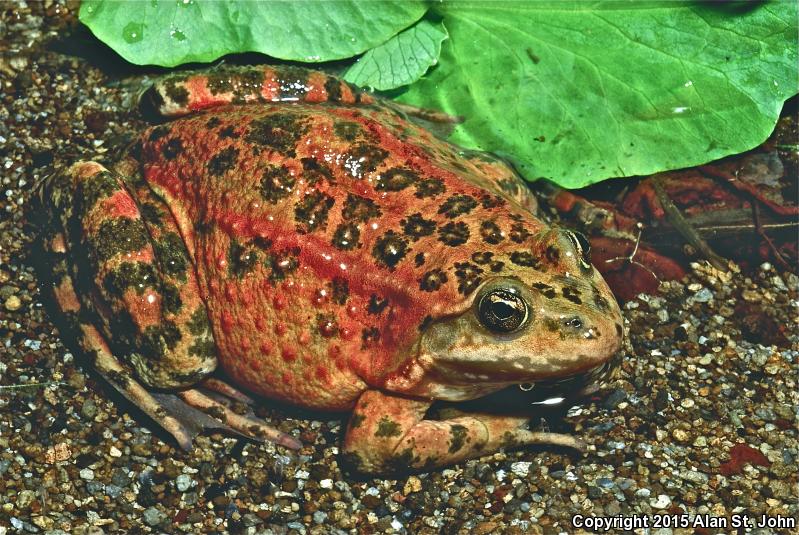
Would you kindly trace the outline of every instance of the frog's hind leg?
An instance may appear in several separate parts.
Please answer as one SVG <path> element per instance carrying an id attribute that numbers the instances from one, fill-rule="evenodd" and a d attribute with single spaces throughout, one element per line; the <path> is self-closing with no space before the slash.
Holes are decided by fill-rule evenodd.
<path id="1" fill-rule="evenodd" d="M 329 102 L 349 105 L 374 103 L 373 97 L 338 78 L 322 72 L 293 66 L 264 65 L 248 67 L 224 67 L 192 73 L 185 73 L 169 76 L 155 83 L 143 96 L 143 102 L 163 117 L 175 117 L 210 108 L 232 103 L 264 103 L 297 102 L 314 103 Z"/>
<path id="2" fill-rule="evenodd" d="M 45 238 L 45 245 L 62 276 L 54 284 L 56 301 L 64 313 L 78 318 L 81 344 L 88 353 L 94 355 L 96 368 L 126 397 L 173 435 L 182 447 L 189 448 L 194 435 L 207 428 L 237 430 L 255 438 L 267 438 L 290 447 L 298 447 L 296 440 L 259 422 L 241 422 L 235 419 L 224 424 L 192 407 L 173 394 L 150 392 L 132 378 L 127 367 L 113 355 L 121 353 L 143 383 L 156 389 L 175 389 L 195 384 L 216 368 L 215 346 L 203 302 L 200 297 L 194 269 L 173 220 L 158 205 L 158 198 L 141 189 L 147 185 L 128 183 L 94 162 L 80 162 L 65 174 L 54 178 L 41 190 L 54 215 L 49 227 L 64 230 Z M 136 190 L 136 199 L 129 193 L 129 188 Z"/>

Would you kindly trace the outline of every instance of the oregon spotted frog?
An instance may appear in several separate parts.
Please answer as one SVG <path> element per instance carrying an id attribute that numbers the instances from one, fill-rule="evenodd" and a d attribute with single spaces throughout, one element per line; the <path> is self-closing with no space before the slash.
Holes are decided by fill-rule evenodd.
<path id="1" fill-rule="evenodd" d="M 112 169 L 84 160 L 50 179 L 43 188 L 46 248 L 50 256 L 56 302 L 103 374 L 187 447 L 192 439 L 186 414 L 164 390 L 175 390 L 187 404 L 208 409 L 234 427 L 298 448 L 296 439 L 232 412 L 193 387 L 220 366 L 231 382 L 253 393 L 315 409 L 352 411 L 342 449 L 360 470 L 380 472 L 397 466 L 419 468 L 445 465 L 511 445 L 537 443 L 578 444 L 568 436 L 527 431 L 524 426 L 530 415 L 461 414 L 449 420 L 424 419 L 432 400 L 471 400 L 513 384 L 552 380 L 602 370 L 623 340 L 620 311 L 608 287 L 590 263 L 586 241 L 575 233 L 547 226 L 530 212 L 534 202 L 511 168 L 496 159 L 462 150 L 434 137 L 387 104 L 322 73 L 294 68 L 261 67 L 168 78 L 154 86 L 151 95 L 165 117 L 182 117 L 146 130 Z M 236 390 L 217 381 L 205 383 L 235 396 Z"/>

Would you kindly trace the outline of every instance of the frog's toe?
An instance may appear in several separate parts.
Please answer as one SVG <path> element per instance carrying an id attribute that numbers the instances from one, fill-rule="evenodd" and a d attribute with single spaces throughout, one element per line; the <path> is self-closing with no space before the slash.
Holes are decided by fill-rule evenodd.
<path id="1" fill-rule="evenodd" d="M 198 386 L 211 391 L 216 392 L 232 400 L 251 406 L 255 405 L 255 400 L 226 382 L 214 377 L 207 377 L 198 384 Z"/>
<path id="2" fill-rule="evenodd" d="M 210 396 L 196 389 L 190 389 L 179 392 L 178 395 L 184 402 L 192 407 L 203 411 L 204 416 L 210 415 L 221 423 L 224 428 L 232 430 L 249 438 L 261 441 L 266 440 L 291 449 L 300 449 L 303 445 L 298 440 L 269 425 L 264 421 L 251 414 L 240 414 L 234 411 L 225 400 L 220 400 Z M 227 387 L 236 392 L 232 387 Z"/>

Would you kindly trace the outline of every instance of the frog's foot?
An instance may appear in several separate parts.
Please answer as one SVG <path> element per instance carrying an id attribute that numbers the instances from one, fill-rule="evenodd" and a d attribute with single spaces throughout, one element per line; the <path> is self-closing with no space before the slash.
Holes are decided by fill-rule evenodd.
<path id="1" fill-rule="evenodd" d="M 181 399 L 189 405 L 210 414 L 216 419 L 224 423 L 225 429 L 232 429 L 249 438 L 262 441 L 267 440 L 294 450 L 302 448 L 302 443 L 289 435 L 280 431 L 261 420 L 250 414 L 240 414 L 232 409 L 229 401 L 212 397 L 197 389 L 190 389 L 178 393 Z M 229 386 L 225 391 L 226 396 L 230 391 L 239 392 Z M 241 400 L 233 398 L 237 401 Z"/>
<path id="2" fill-rule="evenodd" d="M 368 390 L 360 397 L 350 421 L 344 443 L 345 455 L 354 468 L 362 472 L 379 473 L 412 469 L 425 470 L 448 465 L 482 455 L 490 454 L 502 447 L 515 447 L 534 444 L 549 444 L 583 450 L 585 445 L 579 440 L 567 435 L 551 433 L 533 432 L 522 428 L 529 418 L 476 414 L 469 414 L 441 421 L 424 419 L 424 414 L 432 403 Z"/>
<path id="3" fill-rule="evenodd" d="M 375 101 L 372 97 L 340 79 L 321 72 L 292 66 L 261 66 L 233 68 L 227 67 L 194 73 L 173 75 L 156 82 L 144 96 L 159 114 L 165 117 L 175 117 L 210 108 L 233 103 L 260 103 L 299 102 L 311 103 L 332 102 L 350 105 L 357 104 L 369 104 Z"/>

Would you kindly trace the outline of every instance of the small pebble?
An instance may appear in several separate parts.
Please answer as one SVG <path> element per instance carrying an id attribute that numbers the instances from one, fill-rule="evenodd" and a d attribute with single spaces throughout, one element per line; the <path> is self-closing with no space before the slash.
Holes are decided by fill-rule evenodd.
<path id="1" fill-rule="evenodd" d="M 185 474 L 179 474 L 175 480 L 176 488 L 179 492 L 184 492 L 191 488 L 193 481 L 191 477 Z"/>
<path id="2" fill-rule="evenodd" d="M 529 469 L 532 463 L 530 462 L 515 462 L 511 464 L 511 471 L 516 475 L 523 478 L 527 477 L 529 473 Z"/>
<path id="3" fill-rule="evenodd" d="M 160 524 L 166 519 L 165 515 L 155 507 L 149 507 L 142 512 L 142 518 L 145 524 L 152 527 L 158 526 Z"/>
<path id="4" fill-rule="evenodd" d="M 656 499 L 650 500 L 650 506 L 656 509 L 665 509 L 671 504 L 671 500 L 668 495 L 663 494 L 659 494 Z"/>
<path id="5" fill-rule="evenodd" d="M 403 494 L 407 495 L 414 492 L 418 492 L 422 490 L 422 485 L 421 481 L 418 477 L 414 476 L 410 476 L 406 482 L 403 488 Z"/>
<path id="6" fill-rule="evenodd" d="M 15 295 L 12 295 L 6 299 L 4 305 L 7 310 L 12 312 L 18 310 L 21 306 L 22 303 L 19 297 Z"/>
<path id="7" fill-rule="evenodd" d="M 85 468 L 80 470 L 79 474 L 81 478 L 85 480 L 89 480 L 89 481 L 94 479 L 95 475 L 93 470 L 89 468 Z"/>

